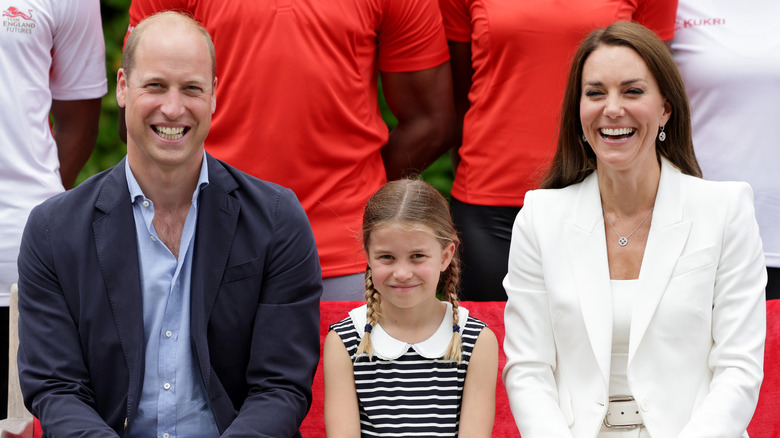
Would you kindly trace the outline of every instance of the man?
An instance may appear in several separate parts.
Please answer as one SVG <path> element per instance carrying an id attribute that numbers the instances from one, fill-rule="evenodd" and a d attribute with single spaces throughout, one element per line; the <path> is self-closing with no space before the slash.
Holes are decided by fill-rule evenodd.
<path id="1" fill-rule="evenodd" d="M 192 19 L 170 11 L 145 20 L 129 38 L 117 79 L 117 102 L 127 110 L 128 150 L 124 161 L 33 210 L 24 233 L 19 260 L 20 349 L 19 356 L 20 381 L 26 404 L 41 421 L 46 436 L 212 437 L 223 436 L 295 437 L 311 402 L 311 385 L 319 354 L 319 302 L 321 278 L 314 239 L 304 213 L 291 191 L 253 178 L 204 154 L 204 143 L 216 105 L 215 56 L 208 33 Z"/>
<path id="2" fill-rule="evenodd" d="M 147 15 L 164 10 L 185 10 L 202 23 L 214 37 L 218 57 L 221 107 L 214 116 L 214 125 L 205 146 L 209 153 L 257 177 L 289 187 L 297 194 L 310 220 L 317 242 L 324 280 L 323 300 L 364 300 L 365 260 L 358 237 L 365 202 L 387 180 L 419 172 L 446 151 L 454 119 L 448 51 L 437 0 L 302 0 L 292 1 L 194 0 L 133 0 L 130 7 L 130 28 Z M 380 72 L 384 96 L 399 125 L 389 134 L 377 104 L 377 85 Z"/>
<path id="3" fill-rule="evenodd" d="M 18 279 L 16 262 L 24 224 L 31 209 L 49 197 L 72 187 L 78 174 L 92 152 L 96 141 L 102 96 L 106 94 L 105 52 L 98 0 L 64 0 L 55 2 L 35 0 L 0 0 L 0 135 L 0 418 L 5 418 L 8 370 L 8 311 L 10 286 Z"/>

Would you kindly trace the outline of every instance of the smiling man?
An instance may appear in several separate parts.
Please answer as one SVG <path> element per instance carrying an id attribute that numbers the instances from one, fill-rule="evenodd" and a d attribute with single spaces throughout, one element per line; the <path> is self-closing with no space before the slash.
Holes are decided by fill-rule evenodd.
<path id="1" fill-rule="evenodd" d="M 24 233 L 19 261 L 20 327 L 19 370 L 26 405 L 41 421 L 45 436 L 211 437 L 226 436 L 300 437 L 298 429 L 311 403 L 311 385 L 319 354 L 319 299 L 322 287 L 316 247 L 309 223 L 292 191 L 251 177 L 205 154 L 204 143 L 216 105 L 215 53 L 209 34 L 192 19 L 170 11 L 143 20 L 129 38 L 117 78 L 117 102 L 127 110 L 128 146 L 126 159 L 69 192 L 51 199 L 33 210 Z"/>

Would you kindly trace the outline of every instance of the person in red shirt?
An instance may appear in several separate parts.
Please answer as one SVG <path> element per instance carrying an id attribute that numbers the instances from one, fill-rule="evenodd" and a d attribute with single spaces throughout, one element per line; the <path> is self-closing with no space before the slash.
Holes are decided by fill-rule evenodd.
<path id="1" fill-rule="evenodd" d="M 463 261 L 462 294 L 464 300 L 507 300 L 502 281 L 506 274 L 512 224 L 523 203 L 523 196 L 529 190 L 537 188 L 554 153 L 560 106 L 570 63 L 577 46 L 591 31 L 617 21 L 636 21 L 652 29 L 665 41 L 673 37 L 677 0 L 605 0 L 581 1 L 573 0 L 551 3 L 529 2 L 492 2 L 484 0 L 439 0 L 452 59 L 458 131 L 463 137 L 456 155 L 459 161 L 451 194 L 453 217 L 462 239 Z"/>
<path id="2" fill-rule="evenodd" d="M 336 0 L 324 2 L 312 0 L 265 2 L 190 0 L 133 0 L 130 7 L 130 30 L 145 17 L 161 10 L 174 9 L 188 12 L 211 33 L 216 47 L 219 103 L 206 144 L 206 151 L 250 174 L 293 189 L 307 213 L 316 237 L 324 282 L 323 300 L 362 300 L 364 296 L 363 277 L 366 263 L 358 237 L 363 207 L 371 195 L 388 180 L 419 172 L 446 151 L 454 117 L 449 57 L 440 13 L 435 0 Z M 384 96 L 399 125 L 390 133 L 381 116 L 377 99 L 380 72 Z"/>

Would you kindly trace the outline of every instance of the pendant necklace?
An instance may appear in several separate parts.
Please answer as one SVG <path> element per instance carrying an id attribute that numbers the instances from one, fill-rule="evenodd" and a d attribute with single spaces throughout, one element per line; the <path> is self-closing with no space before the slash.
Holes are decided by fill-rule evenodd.
<path id="1" fill-rule="evenodd" d="M 621 236 L 616 230 L 612 224 L 610 219 L 608 215 L 605 211 L 602 204 L 602 210 L 606 218 L 608 223 L 612 229 L 618 237 L 618 243 L 621 247 L 625 247 L 628 243 L 628 238 L 635 233 L 634 232 L 638 230 L 651 214 L 654 208 L 653 206 L 650 211 L 634 230 L 625 237 Z"/>

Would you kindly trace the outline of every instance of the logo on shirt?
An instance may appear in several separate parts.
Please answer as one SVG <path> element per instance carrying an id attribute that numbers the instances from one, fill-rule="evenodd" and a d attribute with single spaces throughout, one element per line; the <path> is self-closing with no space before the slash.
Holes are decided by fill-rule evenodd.
<path id="1" fill-rule="evenodd" d="M 3 16 L 2 26 L 5 31 L 10 33 L 27 34 L 31 34 L 36 25 L 35 21 L 33 18 L 33 10 L 29 8 L 27 14 L 15 7 L 11 6 L 7 10 L 3 11 L 2 18 Z"/>
<path id="2" fill-rule="evenodd" d="M 675 31 L 687 28 L 699 27 L 708 26 L 722 26 L 726 24 L 726 18 L 677 18 L 675 21 Z"/>

